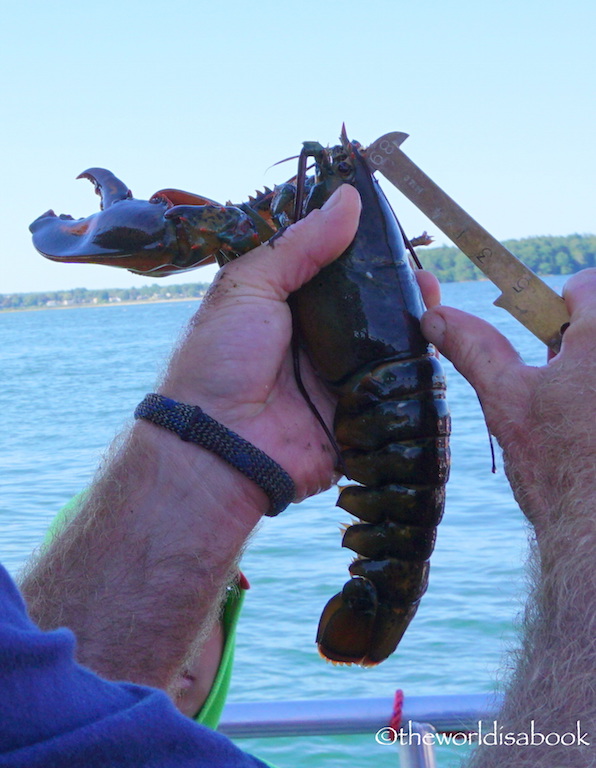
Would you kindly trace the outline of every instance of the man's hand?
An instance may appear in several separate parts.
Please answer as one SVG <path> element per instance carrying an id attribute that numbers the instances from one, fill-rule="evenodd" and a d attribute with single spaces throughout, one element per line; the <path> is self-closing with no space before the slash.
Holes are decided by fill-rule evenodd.
<path id="1" fill-rule="evenodd" d="M 564 734 L 580 729 L 589 738 L 570 747 L 564 740 L 533 746 L 492 745 L 478 748 L 468 768 L 522 768 L 529 766 L 584 768 L 592 763 L 594 738 L 596 734 L 594 671 L 596 667 L 595 619 L 596 613 L 596 570 L 593 563 L 596 546 L 596 484 L 593 471 L 596 463 L 596 434 L 594 414 L 596 409 L 596 354 L 596 269 L 576 274 L 567 283 L 564 294 L 571 317 L 559 354 L 542 367 L 525 366 L 509 342 L 488 323 L 455 309 L 435 306 L 423 316 L 423 332 L 454 364 L 478 392 L 490 430 L 503 448 L 507 473 L 520 506 L 534 526 L 538 548 L 533 574 L 537 579 L 528 602 L 522 649 L 497 722 L 503 732 L 527 733 L 531 722 L 537 732 Z"/>
<path id="2" fill-rule="evenodd" d="M 296 386 L 290 351 L 292 322 L 286 298 L 346 249 L 356 233 L 360 208 L 359 195 L 351 185 L 343 185 L 323 207 L 291 227 L 271 245 L 261 246 L 221 270 L 192 323 L 192 327 L 175 355 L 160 392 L 179 401 L 199 405 L 205 412 L 266 452 L 293 476 L 299 499 L 328 487 L 332 478 L 335 457 L 322 430 Z M 304 381 L 312 399 L 327 422 L 331 424 L 334 408 L 332 399 L 304 358 L 301 364 Z"/>
<path id="3" fill-rule="evenodd" d="M 540 530 L 554 512 L 553 501 L 572 488 L 577 492 L 584 484 L 591 495 L 596 455 L 596 432 L 593 415 L 596 408 L 596 356 L 594 352 L 596 333 L 596 269 L 574 274 L 565 287 L 564 296 L 571 315 L 571 323 L 564 335 L 561 352 L 542 367 L 526 366 L 506 338 L 484 321 L 453 308 L 433 307 L 423 318 L 423 332 L 468 380 L 477 391 L 490 429 L 503 449 L 507 472 L 517 499 L 527 516 Z"/>

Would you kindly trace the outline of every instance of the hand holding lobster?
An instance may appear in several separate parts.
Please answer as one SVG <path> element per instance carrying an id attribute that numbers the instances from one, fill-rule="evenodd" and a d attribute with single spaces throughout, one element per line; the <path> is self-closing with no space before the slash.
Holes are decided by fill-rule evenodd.
<path id="1" fill-rule="evenodd" d="M 211 416 L 259 447 L 284 467 L 295 481 L 300 499 L 329 487 L 333 477 L 335 458 L 321 429 L 296 386 L 290 352 L 292 322 L 286 297 L 346 249 L 356 230 L 360 205 L 357 190 L 345 184 L 323 209 L 317 210 L 285 231 L 273 246 L 263 245 L 222 269 L 193 321 L 192 329 L 177 352 L 169 373 L 160 390 L 164 395 L 192 404 L 198 404 Z M 328 391 L 313 374 L 308 362 L 304 360 L 303 372 L 311 395 L 321 413 L 331 423 L 335 405 Z"/>

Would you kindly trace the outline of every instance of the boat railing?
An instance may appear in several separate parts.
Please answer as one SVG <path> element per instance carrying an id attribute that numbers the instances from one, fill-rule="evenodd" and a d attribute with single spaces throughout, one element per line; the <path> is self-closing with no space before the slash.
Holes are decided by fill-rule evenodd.
<path id="1" fill-rule="evenodd" d="M 482 694 L 465 695 L 409 696 L 404 697 L 400 729 L 392 726 L 393 701 L 389 698 L 325 699 L 240 703 L 231 703 L 225 706 L 219 730 L 233 739 L 239 738 L 369 734 L 380 744 L 396 745 L 401 768 L 436 768 L 435 744 L 444 742 L 437 735 L 476 734 L 480 722 L 493 723 L 500 704 L 498 697 Z"/>

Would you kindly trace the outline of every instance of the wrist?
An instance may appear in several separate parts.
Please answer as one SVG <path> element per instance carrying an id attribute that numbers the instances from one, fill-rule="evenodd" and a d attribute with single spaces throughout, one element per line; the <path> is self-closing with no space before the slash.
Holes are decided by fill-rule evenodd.
<path id="1" fill-rule="evenodd" d="M 575 473 L 563 474 L 556 471 L 544 472 L 529 469 L 524 473 L 519 471 L 523 465 L 519 464 L 516 470 L 512 472 L 512 464 L 509 464 L 507 473 L 516 499 L 522 511 L 533 527 L 536 543 L 543 567 L 559 558 L 572 558 L 585 548 L 592 554 L 596 543 L 596 525 L 594 521 L 594 512 L 596 501 L 591 472 L 585 473 L 576 468 Z"/>
<path id="2" fill-rule="evenodd" d="M 548 567 L 564 560 L 575 562 L 578 568 L 585 558 L 590 570 L 593 571 L 594 553 L 596 546 L 596 525 L 594 521 L 594 511 L 596 504 L 593 494 L 587 492 L 581 496 L 565 495 L 554 501 L 535 522 L 534 527 L 536 542 L 543 565 Z"/>
<path id="3" fill-rule="evenodd" d="M 183 441 L 175 434 L 155 424 L 139 419 L 133 426 L 130 438 L 130 447 L 142 462 L 142 494 L 150 498 L 163 500 L 165 507 L 183 511 L 184 516 L 200 518 L 204 524 L 210 517 L 218 528 L 225 524 L 235 530 L 239 539 L 244 539 L 269 508 L 269 498 L 257 485 L 219 457 L 202 447 Z"/>
<path id="4" fill-rule="evenodd" d="M 288 473 L 267 454 L 232 430 L 212 418 L 197 405 L 191 405 L 179 402 L 160 394 L 149 393 L 135 409 L 135 418 L 146 420 L 176 435 L 184 442 L 191 443 L 214 454 L 237 470 L 264 491 L 270 502 L 266 515 L 275 516 L 285 509 L 294 499 L 296 490 L 293 480 Z"/>

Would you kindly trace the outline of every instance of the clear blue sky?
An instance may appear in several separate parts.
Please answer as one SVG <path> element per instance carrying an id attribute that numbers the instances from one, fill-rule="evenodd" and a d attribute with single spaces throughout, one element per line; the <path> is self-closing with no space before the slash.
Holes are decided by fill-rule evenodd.
<path id="1" fill-rule="evenodd" d="M 90 165 L 110 168 L 142 199 L 163 187 L 185 188 L 219 200 L 243 201 L 258 185 L 277 183 L 293 173 L 293 165 L 267 170 L 275 161 L 297 153 L 304 139 L 335 143 L 344 120 L 350 136 L 366 144 L 392 129 L 411 134 L 403 150 L 498 239 L 595 231 L 596 130 L 596 3 L 592 0 L 476 0 L 370 0 L 363 3 L 303 0 L 299 3 L 178 0 L 170 3 L 130 0 L 3 3 L 0 37 L 2 122 L 1 165 L 2 267 L 0 293 L 138 285 L 151 281 L 108 267 L 57 264 L 44 260 L 31 246 L 27 225 L 48 208 L 81 217 L 98 209 L 91 184 L 74 178 Z M 410 236 L 428 228 L 442 244 L 446 239 L 397 192 L 390 192 L 391 201 Z M 173 283 L 211 278 L 206 270 L 164 279 Z"/>

